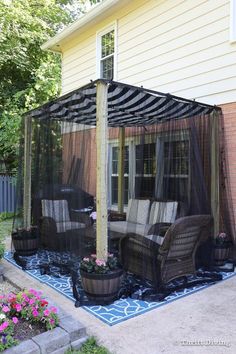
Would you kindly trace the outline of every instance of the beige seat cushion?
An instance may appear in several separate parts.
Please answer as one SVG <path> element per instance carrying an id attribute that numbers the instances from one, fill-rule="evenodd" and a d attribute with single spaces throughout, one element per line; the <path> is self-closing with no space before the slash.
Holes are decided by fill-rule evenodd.
<path id="1" fill-rule="evenodd" d="M 148 200 L 142 200 L 134 199 L 130 199 L 128 203 L 127 214 L 126 220 L 129 222 L 134 223 L 136 223 L 144 225 L 148 223 L 149 209 L 150 205 L 150 201 Z"/>
<path id="2" fill-rule="evenodd" d="M 172 223 L 175 221 L 177 212 L 178 202 L 174 201 L 169 201 L 171 202 L 153 202 L 151 206 L 150 214 L 149 219 L 149 224 L 153 224 L 163 222 Z"/>
<path id="3" fill-rule="evenodd" d="M 50 217 L 54 219 L 56 223 L 57 222 L 63 222 L 70 221 L 70 217 L 69 213 L 68 204 L 67 200 L 47 200 L 45 199 L 41 201 L 42 203 L 42 215 L 46 217 Z"/>
<path id="4" fill-rule="evenodd" d="M 128 233 L 136 233 L 136 234 L 144 236 L 147 233 L 150 226 L 151 225 L 145 225 L 134 223 L 129 222 L 125 221 L 113 221 L 115 222 L 111 222 L 108 224 L 109 230 L 120 233 L 124 234 L 124 235 Z"/>
<path id="5" fill-rule="evenodd" d="M 66 221 L 64 222 L 56 222 L 57 232 L 58 233 L 62 233 L 67 231 L 72 230 L 80 229 L 85 227 L 85 224 L 77 222 Z"/>
<path id="6" fill-rule="evenodd" d="M 164 237 L 157 235 L 146 235 L 145 238 L 149 239 L 156 243 L 160 245 L 162 245 L 163 241 L 164 241 Z"/>

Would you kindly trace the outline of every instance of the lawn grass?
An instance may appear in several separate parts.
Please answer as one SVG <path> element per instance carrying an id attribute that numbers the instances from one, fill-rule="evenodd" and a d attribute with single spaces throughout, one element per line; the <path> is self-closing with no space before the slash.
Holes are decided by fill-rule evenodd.
<path id="1" fill-rule="evenodd" d="M 6 219 L 8 220 L 1 221 L 0 224 L 0 239 L 2 240 L 6 239 L 4 238 L 8 236 L 11 234 L 12 228 L 12 224 L 13 220 L 11 219 Z"/>
<path id="2" fill-rule="evenodd" d="M 65 353 L 66 354 L 111 354 L 106 348 L 97 344 L 95 338 L 91 337 L 84 343 L 80 350 L 70 350 Z"/>

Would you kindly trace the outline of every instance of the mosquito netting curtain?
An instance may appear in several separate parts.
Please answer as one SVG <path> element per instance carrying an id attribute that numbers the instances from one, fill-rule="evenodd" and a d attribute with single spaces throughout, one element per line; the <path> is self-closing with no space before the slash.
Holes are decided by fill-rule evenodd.
<path id="1" fill-rule="evenodd" d="M 151 269 L 155 272 L 156 263 L 152 261 L 147 265 L 143 244 L 154 249 L 159 240 L 176 220 L 184 216 L 203 215 L 212 215 L 218 208 L 219 230 L 227 232 L 234 239 L 233 217 L 230 206 L 230 195 L 227 182 L 227 165 L 224 159 L 224 143 L 214 136 L 215 122 L 222 123 L 221 111 L 215 107 L 200 104 L 166 95 L 115 83 L 103 82 L 108 85 L 108 122 L 107 155 L 106 172 L 106 189 L 108 217 L 108 248 L 110 253 L 122 253 L 121 260 L 125 266 L 129 258 L 140 264 L 142 276 Z M 27 117 L 32 121 L 31 136 L 31 160 L 26 169 L 31 169 L 31 224 L 37 228 L 39 237 L 38 252 L 47 251 L 48 258 L 41 263 L 73 266 L 78 263 L 80 258 L 96 252 L 96 168 L 97 164 L 96 151 L 96 82 L 29 113 Z M 23 211 L 24 207 L 23 182 L 28 189 L 23 171 L 24 149 L 24 139 L 22 139 L 19 168 L 17 210 L 14 228 L 24 226 Z M 220 197 L 214 199 L 212 194 L 217 184 L 218 170 L 220 178 Z M 220 144 L 219 160 L 214 164 L 216 144 Z M 213 237 L 213 223 L 207 226 L 208 236 Z M 23 248 L 27 248 L 29 243 L 27 236 L 22 236 Z M 27 266 L 27 258 L 18 256 L 18 260 Z M 137 236 L 141 243 L 128 242 Z M 137 268 L 131 266 L 131 271 Z M 134 250 L 138 250 L 138 257 Z"/>

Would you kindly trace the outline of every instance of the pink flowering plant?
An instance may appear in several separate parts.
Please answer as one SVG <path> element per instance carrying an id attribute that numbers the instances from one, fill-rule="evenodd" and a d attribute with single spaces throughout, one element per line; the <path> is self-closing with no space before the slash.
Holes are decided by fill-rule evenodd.
<path id="1" fill-rule="evenodd" d="M 39 322 L 42 323 L 46 330 L 50 330 L 54 328 L 58 325 L 59 321 L 57 313 L 57 308 L 53 306 L 48 306 L 48 302 L 42 297 L 42 293 L 33 289 L 29 289 L 28 291 L 22 291 L 16 294 L 12 293 L 5 295 L 0 295 L 0 352 L 12 346 L 17 344 L 17 340 L 14 335 L 14 331 L 16 330 L 16 326 L 18 326 L 24 321 L 30 322 L 30 324 Z"/>
<path id="2" fill-rule="evenodd" d="M 80 269 L 83 271 L 90 273 L 102 274 L 106 274 L 110 272 L 119 268 L 120 268 L 120 265 L 118 259 L 114 255 L 109 253 L 108 256 L 107 261 L 97 258 L 96 254 L 93 254 L 87 257 L 84 257 L 80 264 Z"/>
<path id="3" fill-rule="evenodd" d="M 227 234 L 224 232 L 220 232 L 222 233 L 219 233 L 217 237 L 215 239 L 215 241 L 214 239 L 216 245 L 221 245 L 219 246 L 226 245 L 231 245 L 231 241 Z"/>

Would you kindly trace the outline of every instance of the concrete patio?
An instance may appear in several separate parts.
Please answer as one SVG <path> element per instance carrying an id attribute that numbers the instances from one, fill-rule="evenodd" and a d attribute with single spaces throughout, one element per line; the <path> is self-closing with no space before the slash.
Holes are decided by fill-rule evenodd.
<path id="1" fill-rule="evenodd" d="M 236 352 L 236 340 L 235 335 L 236 327 L 235 304 L 236 282 L 236 277 L 224 281 L 218 284 L 178 300 L 134 318 L 111 327 L 105 324 L 98 319 L 81 308 L 75 308 L 73 302 L 46 285 L 39 282 L 21 270 L 12 265 L 8 261 L 3 260 L 6 278 L 19 287 L 31 287 L 42 290 L 46 296 L 50 297 L 64 310 L 87 327 L 87 333 L 96 337 L 99 343 L 108 348 L 112 354 L 138 354 L 144 353 L 151 354 L 168 353 L 172 354 L 179 353 L 197 353 L 232 354 Z"/>

